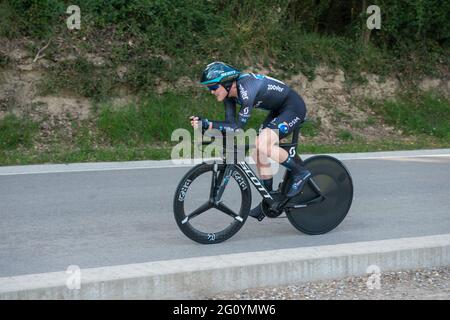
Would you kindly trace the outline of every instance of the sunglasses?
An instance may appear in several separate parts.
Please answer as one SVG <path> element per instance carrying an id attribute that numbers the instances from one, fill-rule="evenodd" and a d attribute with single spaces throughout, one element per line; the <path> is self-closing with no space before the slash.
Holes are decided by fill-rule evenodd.
<path id="1" fill-rule="evenodd" d="M 215 84 L 213 85 L 207 86 L 207 87 L 210 91 L 217 90 L 220 86 L 219 84 Z"/>

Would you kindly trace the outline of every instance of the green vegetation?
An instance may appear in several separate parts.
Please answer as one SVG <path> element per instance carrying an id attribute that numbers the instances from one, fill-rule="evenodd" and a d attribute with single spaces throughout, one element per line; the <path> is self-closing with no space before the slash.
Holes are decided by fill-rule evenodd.
<path id="1" fill-rule="evenodd" d="M 0 69 L 4 67 L 8 64 L 9 60 L 9 58 L 5 55 L 0 52 Z"/>
<path id="2" fill-rule="evenodd" d="M 308 119 L 302 126 L 301 131 L 300 129 L 300 134 L 307 137 L 312 137 L 316 136 L 320 133 L 321 119 L 319 118 L 315 119 Z"/>
<path id="3" fill-rule="evenodd" d="M 197 97 L 185 96 L 181 97 L 173 92 L 162 95 L 149 95 L 139 104 L 130 104 L 124 107 L 115 107 L 109 103 L 102 103 L 97 106 L 97 114 L 91 118 L 83 121 L 71 120 L 70 132 L 61 128 L 47 136 L 37 135 L 41 123 L 9 114 L 0 121 L 0 164 L 5 165 L 17 164 L 78 162 L 91 161 L 122 161 L 152 159 L 166 159 L 170 157 L 171 149 L 178 141 L 171 142 L 171 135 L 174 129 L 183 128 L 192 133 L 188 120 L 190 114 L 200 114 L 211 119 L 223 119 L 223 108 L 211 95 L 201 95 Z M 450 147 L 450 127 L 448 121 L 450 117 L 450 101 L 432 92 L 421 94 L 406 94 L 397 99 L 383 102 L 368 101 L 370 108 L 388 124 L 403 130 L 405 135 L 394 140 L 384 139 L 369 142 L 348 130 L 343 129 L 339 131 L 333 144 L 301 143 L 298 148 L 300 153 L 355 152 L 426 148 Z M 301 133 L 306 139 L 320 135 L 321 125 L 320 119 L 311 119 L 304 124 Z M 257 130 L 267 113 L 256 109 L 250 121 L 249 127 Z M 369 117 L 367 122 L 375 122 L 374 117 Z"/>
<path id="4" fill-rule="evenodd" d="M 365 124 L 369 126 L 371 126 L 375 124 L 376 122 L 375 118 L 372 116 L 368 116 Z"/>
<path id="5" fill-rule="evenodd" d="M 380 5 L 382 12 L 382 29 L 369 31 L 366 27 L 367 14 L 362 1 L 300 0 L 247 1 L 231 0 L 176 0 L 78 0 L 77 4 L 81 10 L 81 30 L 67 30 L 65 9 L 73 2 L 58 0 L 4 0 L 0 5 L 0 37 L 28 37 L 37 41 L 36 47 L 50 39 L 54 40 L 46 51 L 47 57 L 51 59 L 57 54 L 74 58 L 51 66 L 50 75 L 43 87 L 45 92 L 66 90 L 99 101 L 115 94 L 118 86 L 126 85 L 133 93 L 155 91 L 161 80 L 172 84 L 183 75 L 196 80 L 202 67 L 213 59 L 226 61 L 239 67 L 259 66 L 268 68 L 275 67 L 281 78 L 300 71 L 312 79 L 317 65 L 323 64 L 344 69 L 348 81 L 361 80 L 360 73 L 364 71 L 381 75 L 396 73 L 404 77 L 416 78 L 420 74 L 439 74 L 444 66 L 450 64 L 449 42 L 450 38 L 450 2 L 435 0 L 375 0 L 370 3 Z M 105 63 L 96 67 L 85 58 L 86 54 L 100 55 Z M 116 67 L 124 65 L 128 69 L 123 77 L 117 76 Z"/>
<path id="6" fill-rule="evenodd" d="M 45 59 L 49 62 L 44 77 L 38 88 L 40 94 L 63 95 L 88 98 L 95 103 L 96 110 L 90 119 L 70 122 L 70 133 L 64 128 L 52 128 L 50 133 L 38 134 L 41 124 L 8 115 L 0 121 L 0 164 L 79 161 L 155 159 L 166 158 L 170 153 L 172 130 L 179 128 L 189 129 L 188 116 L 196 114 L 212 119 L 223 119 L 223 108 L 206 92 L 195 86 L 202 68 L 212 60 L 222 60 L 242 68 L 254 67 L 271 71 L 271 75 L 283 79 L 300 72 L 313 80 L 316 67 L 322 64 L 343 69 L 347 82 L 362 81 L 361 72 L 374 73 L 381 76 L 396 75 L 404 84 L 424 76 L 448 77 L 450 61 L 450 2 L 437 0 L 374 0 L 369 3 L 381 6 L 382 29 L 369 31 L 366 27 L 368 1 L 296 0 L 213 0 L 79 0 L 75 2 L 81 8 L 81 30 L 67 30 L 67 6 L 75 4 L 67 0 L 2 0 L 0 4 L 0 39 L 26 40 L 28 50 L 34 54 L 46 44 Z M 307 144 L 301 147 L 301 152 L 367 151 L 415 148 L 422 146 L 449 146 L 449 101 L 433 93 L 408 94 L 395 100 L 369 103 L 377 115 L 352 125 L 359 129 L 383 121 L 414 137 L 413 143 L 380 141 L 367 144 L 356 134 L 347 130 L 338 131 L 336 146 Z M 312 119 L 304 125 L 301 134 L 309 140 L 321 134 L 321 119 Z M 110 98 L 120 95 L 133 95 L 140 98 L 140 102 L 118 108 L 113 106 Z M 257 129 L 267 114 L 255 109 L 249 127 Z M 0 49 L 0 69 L 7 68 L 12 60 Z M 336 112 L 334 121 L 352 121 L 348 114 Z M 12 109 L 0 101 L 0 112 Z"/>
<path id="7" fill-rule="evenodd" d="M 450 101 L 435 93 L 431 92 L 421 93 L 411 92 L 401 96 L 395 100 L 389 100 L 382 103 L 371 102 L 370 107 L 381 116 L 382 116 L 385 122 L 403 130 L 406 134 L 419 135 L 423 134 L 440 139 L 450 141 Z"/>
<path id="8" fill-rule="evenodd" d="M 21 147 L 30 147 L 34 136 L 38 130 L 38 124 L 34 123 L 32 120 L 25 118 L 22 119 L 12 114 L 7 114 L 4 118 L 0 120 L 0 150 L 10 150 L 15 149 Z"/>
<path id="9" fill-rule="evenodd" d="M 113 143 L 123 144 L 133 146 L 150 143 L 158 141 L 170 141 L 171 133 L 174 129 L 181 127 L 187 127 L 188 121 L 188 117 L 185 111 L 189 109 L 186 104 L 188 101 L 184 99 L 178 99 L 175 95 L 170 94 L 168 95 L 147 100 L 150 103 L 145 103 L 138 105 L 132 104 L 114 111 L 110 106 L 106 105 L 102 106 L 97 123 L 100 131 L 104 135 Z"/>
<path id="10" fill-rule="evenodd" d="M 353 136 L 351 132 L 347 130 L 340 130 L 337 135 L 338 139 L 340 139 L 344 141 L 349 141 L 353 140 Z"/>
<path id="11" fill-rule="evenodd" d="M 193 98 L 188 96 L 182 96 L 171 93 L 168 93 L 160 96 L 154 95 L 149 96 L 139 105 L 133 104 L 117 109 L 107 104 L 101 105 L 97 122 L 97 127 L 103 137 L 113 145 L 117 145 L 138 146 L 153 143 L 158 143 L 171 141 L 171 135 L 174 130 L 180 128 L 191 130 L 189 116 L 194 115 L 201 115 L 206 118 L 212 119 L 223 120 L 223 106 L 219 104 L 210 96 L 201 96 L 197 98 Z M 252 116 L 248 128 L 258 129 L 266 114 L 260 110 L 256 110 Z"/>
<path id="12" fill-rule="evenodd" d="M 51 94 L 55 94 L 63 90 L 66 90 L 77 95 L 91 98 L 95 101 L 99 101 L 106 98 L 114 89 L 114 79 L 111 75 L 107 67 L 95 67 L 84 58 L 80 57 L 73 60 L 60 62 L 57 66 L 50 67 L 49 74 L 45 81 L 41 82 L 39 86 L 40 91 L 42 95 Z"/>
<path id="13" fill-rule="evenodd" d="M 160 146 L 147 146 L 133 147 L 121 145 L 113 147 L 83 148 L 68 148 L 63 145 L 54 145 L 51 149 L 37 152 L 33 150 L 20 148 L 8 151 L 0 150 L 0 163 L 3 165 L 53 163 L 89 162 L 98 161 L 129 161 L 155 159 L 153 160 L 169 159 L 171 154 L 172 148 L 164 145 Z M 306 154 L 337 153 L 348 152 L 366 152 L 421 149 L 426 148 L 446 148 L 450 147 L 449 143 L 444 141 L 423 136 L 408 142 L 388 140 L 381 140 L 369 143 L 358 139 L 355 141 L 330 144 L 303 144 L 298 147 L 299 155 Z"/>

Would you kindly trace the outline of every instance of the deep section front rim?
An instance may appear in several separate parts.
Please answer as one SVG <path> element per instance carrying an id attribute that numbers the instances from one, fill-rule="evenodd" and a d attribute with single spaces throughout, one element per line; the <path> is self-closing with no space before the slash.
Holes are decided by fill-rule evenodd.
<path id="1" fill-rule="evenodd" d="M 238 232 L 247 219 L 251 204 L 251 192 L 249 182 L 237 167 L 232 166 L 230 180 L 235 180 L 236 190 L 238 197 L 240 192 L 240 199 L 233 200 L 233 205 L 240 209 L 232 211 L 225 202 L 217 204 L 218 208 L 209 208 L 206 200 L 203 206 L 196 209 L 198 212 L 216 209 L 230 216 L 231 221 L 226 227 L 219 231 L 207 232 L 198 229 L 193 222 L 195 218 L 189 218 L 194 212 L 188 212 L 185 205 L 186 201 L 190 196 L 189 191 L 202 176 L 209 175 L 213 177 L 214 164 L 203 163 L 191 169 L 182 179 L 179 184 L 175 193 L 174 202 L 174 216 L 177 224 L 180 229 L 187 237 L 196 242 L 204 244 L 214 244 L 222 242 L 228 239 Z M 223 164 L 217 164 L 217 176 L 224 171 L 227 165 Z M 205 195 L 205 201 L 209 196 Z M 237 215 L 233 218 L 232 214 Z"/>

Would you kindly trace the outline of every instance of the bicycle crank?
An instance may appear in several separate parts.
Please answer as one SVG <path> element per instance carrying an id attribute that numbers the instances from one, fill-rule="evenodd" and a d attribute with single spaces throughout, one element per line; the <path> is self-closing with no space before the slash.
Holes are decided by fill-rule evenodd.
<path id="1" fill-rule="evenodd" d="M 264 214 L 266 216 L 270 218 L 275 218 L 282 214 L 283 210 L 281 210 L 278 208 L 280 203 L 279 201 L 276 201 L 271 204 L 267 203 L 266 200 L 264 200 L 262 201 L 262 205 L 261 207 Z"/>

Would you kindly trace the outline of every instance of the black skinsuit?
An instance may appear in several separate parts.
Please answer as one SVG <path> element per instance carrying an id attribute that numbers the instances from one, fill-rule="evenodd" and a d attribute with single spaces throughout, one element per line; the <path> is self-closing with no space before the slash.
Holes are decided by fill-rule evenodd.
<path id="1" fill-rule="evenodd" d="M 297 93 L 282 82 L 267 76 L 250 73 L 240 75 L 237 81 L 237 86 L 238 98 L 226 98 L 224 102 L 226 117 L 226 121 L 212 121 L 214 129 L 218 129 L 222 131 L 233 131 L 240 128 L 244 128 L 250 118 L 253 108 L 261 108 L 269 111 L 268 115 L 262 124 L 261 129 L 268 128 L 279 131 L 280 138 L 287 136 L 305 119 L 306 113 L 306 107 L 304 101 Z M 236 122 L 236 104 L 240 104 L 241 106 Z"/>

